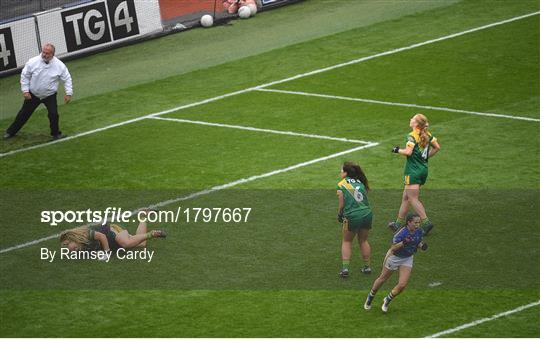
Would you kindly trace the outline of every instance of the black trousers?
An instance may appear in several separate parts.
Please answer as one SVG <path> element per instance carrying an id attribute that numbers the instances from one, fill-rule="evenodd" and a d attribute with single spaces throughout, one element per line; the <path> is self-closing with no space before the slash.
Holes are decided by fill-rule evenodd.
<path id="1" fill-rule="evenodd" d="M 48 111 L 48 119 L 49 117 L 51 135 L 54 136 L 61 134 L 61 132 L 59 129 L 59 117 L 57 107 L 57 93 L 54 94 L 43 99 L 40 99 L 31 93 L 31 100 L 24 100 L 23 105 L 17 115 L 14 122 L 10 125 L 6 132 L 11 135 L 15 135 L 21 129 L 41 103 L 45 105 Z"/>

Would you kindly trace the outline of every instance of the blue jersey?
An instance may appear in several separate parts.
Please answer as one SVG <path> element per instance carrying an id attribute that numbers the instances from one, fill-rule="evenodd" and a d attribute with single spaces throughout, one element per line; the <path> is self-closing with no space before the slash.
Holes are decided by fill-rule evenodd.
<path id="1" fill-rule="evenodd" d="M 393 244 L 399 243 L 408 237 L 412 237 L 412 241 L 405 245 L 401 248 L 394 252 L 394 255 L 401 257 L 409 257 L 413 255 L 417 251 L 418 245 L 422 240 L 423 236 L 423 232 L 421 228 L 417 228 L 416 230 L 412 232 L 406 227 L 402 227 L 393 237 Z"/>

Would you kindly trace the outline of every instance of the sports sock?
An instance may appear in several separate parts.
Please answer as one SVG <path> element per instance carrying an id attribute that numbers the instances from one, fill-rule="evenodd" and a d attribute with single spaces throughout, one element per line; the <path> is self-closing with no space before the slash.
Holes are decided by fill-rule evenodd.
<path id="1" fill-rule="evenodd" d="M 387 299 L 387 303 L 390 303 L 393 299 L 395 297 L 392 293 L 391 291 L 387 296 L 386 299 Z"/>
<path id="2" fill-rule="evenodd" d="M 148 232 L 145 234 L 146 238 L 146 239 L 150 239 L 153 238 L 153 232 L 151 231 L 149 232 Z"/>
<path id="3" fill-rule="evenodd" d="M 373 300 L 375 296 L 376 292 L 375 292 L 372 290 L 370 290 L 370 291 L 367 298 L 368 304 L 370 304 Z"/>
<path id="4" fill-rule="evenodd" d="M 344 270 L 346 270 L 344 269 L 349 270 L 349 268 L 350 260 L 342 260 L 342 269 Z"/>
<path id="5" fill-rule="evenodd" d="M 396 225 L 397 223 L 400 227 L 405 225 L 405 219 L 403 218 L 398 217 L 396 220 Z"/>
<path id="6" fill-rule="evenodd" d="M 421 227 L 423 227 L 429 224 L 430 224 L 430 222 L 429 218 L 426 217 L 425 219 L 421 220 Z"/>

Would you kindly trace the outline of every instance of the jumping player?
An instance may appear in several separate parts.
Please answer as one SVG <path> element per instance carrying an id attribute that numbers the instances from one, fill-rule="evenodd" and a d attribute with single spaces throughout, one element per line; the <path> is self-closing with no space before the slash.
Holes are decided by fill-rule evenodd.
<path id="1" fill-rule="evenodd" d="M 428 130 L 428 120 L 423 114 L 417 114 L 411 118 L 410 123 L 412 131 L 408 134 L 406 148 L 401 150 L 399 146 L 395 146 L 391 152 L 399 154 L 407 157 L 404 173 L 404 187 L 401 205 L 398 214 L 397 221 L 388 223 L 389 228 L 394 232 L 404 225 L 404 220 L 411 206 L 421 219 L 421 227 L 426 235 L 432 230 L 434 226 L 428 218 L 423 205 L 419 199 L 420 187 L 425 184 L 428 174 L 428 159 L 434 156 L 440 150 L 440 146 L 437 140 Z"/>

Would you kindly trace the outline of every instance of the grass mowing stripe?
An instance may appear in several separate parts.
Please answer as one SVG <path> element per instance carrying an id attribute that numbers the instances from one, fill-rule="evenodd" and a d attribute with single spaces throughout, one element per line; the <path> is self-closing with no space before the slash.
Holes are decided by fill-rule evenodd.
<path id="1" fill-rule="evenodd" d="M 276 81 L 263 85 L 257 87 L 257 89 L 271 86 L 282 83 L 313 75 L 362 62 L 380 57 L 405 51 L 424 46 L 430 44 L 450 39 L 471 33 L 505 24 L 540 14 L 540 11 L 530 13 L 493 23 L 463 31 L 437 38 L 399 48 L 352 60 L 351 61 L 323 68 L 284 79 Z"/>
<path id="2" fill-rule="evenodd" d="M 232 96 L 290 81 L 320 73 L 373 59 L 384 56 L 393 54 L 457 37 L 482 30 L 523 19 L 540 14 L 540 10 L 526 14 L 463 31 L 403 47 L 356 59 L 346 62 L 304 73 L 287 78 L 271 82 L 257 86 L 233 92 L 185 105 L 169 109 L 161 112 L 155 113 L 132 119 L 74 135 L 69 137 L 51 142 L 18 149 L 4 153 L 0 153 L 0 158 L 13 155 L 22 152 L 47 146 L 66 141 L 112 128 L 136 122 L 149 117 L 153 117 L 162 115 L 187 108 L 204 104 Z"/>
<path id="3" fill-rule="evenodd" d="M 228 97 L 247 92 L 252 91 L 252 88 L 247 89 L 229 93 L 200 101 L 184 105 L 170 109 L 155 113 L 128 120 L 96 129 L 80 133 L 72 136 L 68 136 L 65 138 L 46 143 L 36 145 L 24 148 L 17 149 L 9 152 L 4 153 L 0 153 L 0 158 L 8 156 L 25 151 L 41 148 L 50 145 L 70 140 L 84 136 L 107 130 L 116 127 L 122 126 L 146 119 L 150 117 L 158 116 L 173 112 L 179 110 L 185 109 L 201 105 L 226 98 Z"/>
<path id="4" fill-rule="evenodd" d="M 260 91 L 294 95 L 318 97 L 323 98 L 371 103 L 391 106 L 410 107 L 441 111 L 453 112 L 474 115 L 502 118 L 535 122 L 540 122 L 540 119 L 526 117 L 492 113 L 471 111 L 444 107 L 431 106 L 412 104 L 391 102 L 361 98 L 357 98 L 342 96 L 338 96 L 322 94 L 297 91 L 293 91 L 274 89 L 261 88 L 256 91 Z"/>
<path id="5" fill-rule="evenodd" d="M 152 208 L 163 207 L 174 203 L 191 199 L 201 196 L 209 194 L 239 185 L 260 179 L 287 172 L 314 164 L 320 162 L 365 149 L 379 145 L 379 143 L 372 142 L 367 144 L 343 151 L 325 156 L 280 169 L 258 175 L 240 179 L 226 184 L 216 186 L 181 197 L 160 202 L 145 208 Z M 55 238 L 59 236 L 59 234 L 53 235 L 31 241 L 0 250 L 0 254 L 27 247 Z"/>
<path id="6" fill-rule="evenodd" d="M 313 160 L 283 169 L 252 177 L 245 179 L 241 179 L 230 183 L 196 192 L 190 195 L 157 203 L 148 208 L 157 207 L 163 207 L 174 203 L 191 199 L 244 183 L 250 182 L 260 178 L 271 176 L 275 174 L 287 172 L 291 170 L 313 164 L 325 160 L 356 151 L 361 149 L 368 148 L 389 142 L 394 140 L 399 136 L 394 136 L 380 141 L 362 146 L 325 157 Z M 52 239 L 59 237 L 60 234 L 56 234 L 50 236 L 31 241 L 0 250 L 0 254 L 27 247 Z M 437 126 L 438 127 L 446 125 L 455 122 L 455 120 L 439 123 L 432 126 L 433 127 Z M 164 118 L 160 117 L 159 120 L 171 120 L 171 118 Z M 465 116 L 458 119 L 470 119 L 473 117 L 465 117 Z M 185 119 L 177 119 L 181 121 Z M 191 122 L 194 120 L 186 120 Z M 342 140 L 346 138 L 338 138 Z M 215 124 L 218 125 L 225 125 L 223 124 Z"/>
<path id="7" fill-rule="evenodd" d="M 526 305 L 523 305 L 514 309 L 497 314 L 490 317 L 481 319 L 450 329 L 430 335 L 425 338 L 434 338 L 453 333 L 457 332 L 464 329 L 482 324 L 482 323 L 494 320 L 498 318 L 510 315 L 514 313 L 520 312 L 526 309 L 540 305 L 540 300 Z"/>
<path id="8" fill-rule="evenodd" d="M 291 170 L 309 165 L 345 154 L 351 153 L 357 150 L 368 148 L 391 141 L 397 138 L 399 136 L 395 136 L 380 141 L 376 143 L 369 144 L 335 154 L 309 161 L 306 163 L 301 163 L 284 169 L 278 170 L 253 177 L 238 180 L 230 183 L 196 192 L 189 195 L 157 203 L 153 205 L 144 208 L 157 208 L 166 206 L 177 202 L 189 200 L 201 196 L 241 184 L 250 182 L 260 178 L 271 176 L 275 174 L 287 172 Z M 0 254 L 27 247 L 53 239 L 59 237 L 60 233 L 31 241 L 3 249 L 0 249 Z M 439 127 L 455 121 L 456 120 L 435 124 L 431 127 L 437 126 Z M 171 120 L 171 118 L 164 118 L 160 117 L 159 120 Z M 459 119 L 469 119 L 472 117 L 463 117 Z M 185 119 L 177 119 L 181 121 Z M 155 116 L 153 119 L 157 119 Z"/>
<path id="9" fill-rule="evenodd" d="M 300 133 L 289 131 L 284 131 L 258 128 L 254 127 L 235 125 L 216 123 L 209 122 L 176 118 L 150 117 L 152 119 L 182 123 L 196 124 L 200 125 L 220 127 L 260 132 L 276 134 L 295 136 L 319 139 L 353 143 L 366 144 L 371 144 L 372 142 L 354 139 L 342 138 L 320 135 L 312 134 Z"/>

